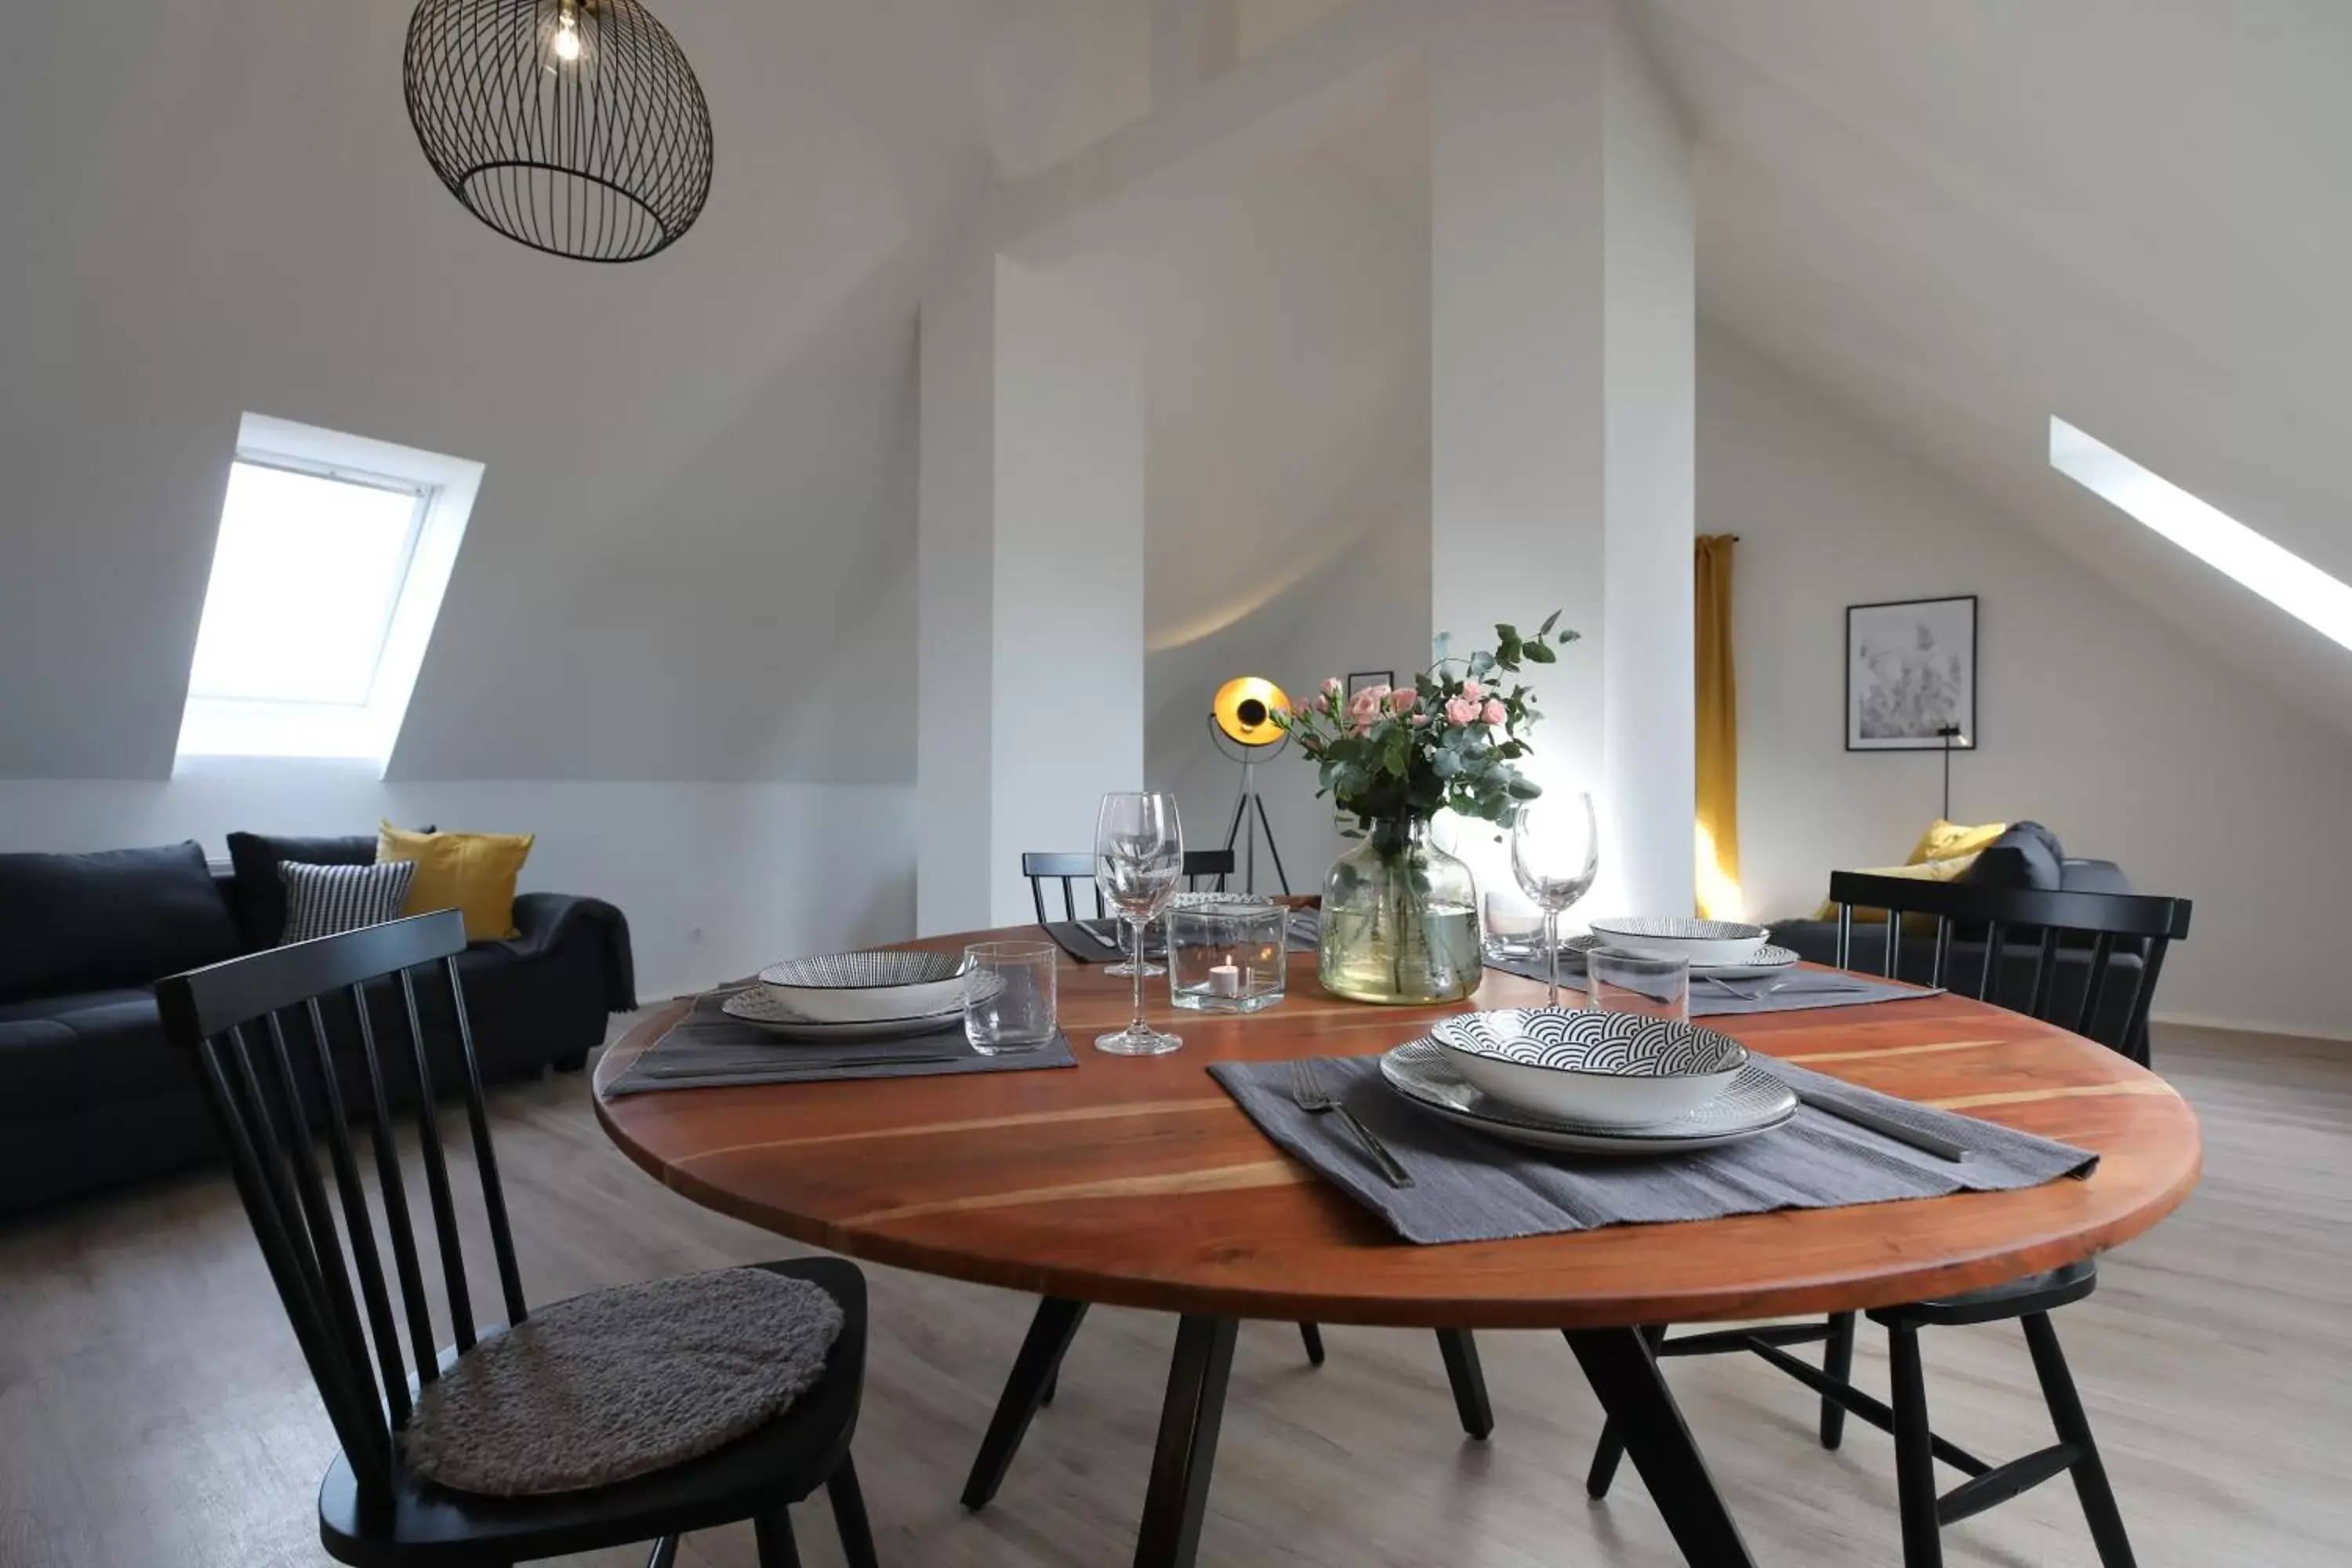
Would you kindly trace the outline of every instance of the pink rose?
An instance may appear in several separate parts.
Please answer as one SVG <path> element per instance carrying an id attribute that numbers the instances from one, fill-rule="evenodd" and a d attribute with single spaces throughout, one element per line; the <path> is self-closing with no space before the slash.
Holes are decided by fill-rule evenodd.
<path id="1" fill-rule="evenodd" d="M 1430 721 L 1430 714 L 1425 711 L 1413 713 L 1411 722 L 1412 726 L 1416 728 L 1426 727 Z"/>
<path id="2" fill-rule="evenodd" d="M 1506 722 L 1507 715 L 1505 708 L 1500 700 L 1489 698 L 1485 703 L 1482 715 L 1484 722 L 1490 726 L 1501 726 Z"/>
<path id="3" fill-rule="evenodd" d="M 1417 694 L 1409 689 L 1397 689 L 1390 694 L 1390 706 L 1394 713 L 1402 714 L 1412 710 L 1417 700 Z"/>
<path id="4" fill-rule="evenodd" d="M 1464 680 L 1460 695 L 1474 702 L 1481 700 L 1486 695 L 1486 689 L 1478 679 L 1474 678 Z"/>
<path id="5" fill-rule="evenodd" d="M 1480 714 L 1480 705 L 1465 696 L 1456 696 L 1447 701 L 1444 708 L 1444 716 L 1449 723 L 1457 726 L 1465 726 L 1476 722 Z"/>
<path id="6" fill-rule="evenodd" d="M 1340 693 L 1343 689 L 1342 682 L 1339 678 L 1328 678 L 1323 685 L 1323 689 L 1326 693 L 1336 696 Z"/>

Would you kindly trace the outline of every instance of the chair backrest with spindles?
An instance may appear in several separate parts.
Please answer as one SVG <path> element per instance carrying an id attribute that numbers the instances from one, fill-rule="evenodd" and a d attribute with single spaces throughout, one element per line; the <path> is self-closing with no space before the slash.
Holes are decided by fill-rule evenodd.
<path id="1" fill-rule="evenodd" d="M 1888 977 L 1919 979 L 1939 987 L 1956 981 L 1955 935 L 1984 949 L 1975 987 L 1978 999 L 2012 1007 L 2145 1060 L 2147 1016 L 2169 943 L 2188 936 L 2192 905 L 2189 900 L 2147 895 L 1980 888 L 1962 882 L 1935 883 L 1856 872 L 1838 872 L 1831 877 L 1830 898 L 1839 908 L 1836 955 L 1839 967 L 1852 967 L 1856 910 L 1887 910 L 1883 971 Z M 1928 974 L 1900 974 L 1906 914 L 1933 921 L 1934 933 Z M 2031 982 L 2022 1008 L 2005 999 L 2005 952 L 2032 952 Z M 2058 983 L 2061 968 L 2078 964 L 2084 969 L 2082 992 L 2061 1007 Z M 2127 973 L 2133 990 L 2124 1006 L 2105 1006 L 2114 975 Z"/>
<path id="2" fill-rule="evenodd" d="M 264 1258 L 364 1499 L 387 1494 L 395 1466 L 394 1434 L 412 1412 L 410 1383 L 431 1384 L 441 1371 L 425 1271 L 394 1128 L 394 1089 L 413 1089 L 424 1188 L 456 1350 L 470 1349 L 479 1334 L 436 1096 L 459 1087 L 494 1257 L 499 1304 L 509 1325 L 527 1316 L 456 959 L 467 944 L 460 913 L 451 909 L 261 952 L 163 980 L 156 988 L 167 1037 L 191 1053 Z M 457 1048 L 455 1063 L 430 1059 L 418 984 L 445 986 Z M 373 1147 L 375 1214 L 352 1133 L 352 1114 L 363 1112 Z M 377 1242 L 380 1233 L 392 1252 L 389 1274 Z M 321 1142 L 333 1192 L 320 1170 Z"/>
<path id="3" fill-rule="evenodd" d="M 1093 919 L 1103 919 L 1105 909 L 1096 877 L 1096 857 L 1084 853 L 1032 853 L 1022 855 L 1022 873 L 1030 882 L 1038 924 L 1049 923 L 1045 888 L 1046 881 L 1059 881 L 1063 910 L 1060 921 L 1075 921 L 1078 918 L 1074 894 L 1075 886 L 1082 881 L 1093 890 Z M 1236 857 L 1233 849 L 1191 850 L 1183 855 L 1182 868 L 1189 890 L 1224 890 L 1225 879 L 1234 872 Z M 1202 889 L 1202 880 L 1213 880 L 1213 889 Z"/>

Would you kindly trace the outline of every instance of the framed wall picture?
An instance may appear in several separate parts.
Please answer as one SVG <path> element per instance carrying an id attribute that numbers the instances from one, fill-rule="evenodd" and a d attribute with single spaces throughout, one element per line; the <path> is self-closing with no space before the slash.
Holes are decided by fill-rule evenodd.
<path id="1" fill-rule="evenodd" d="M 1395 681 L 1395 673 L 1391 670 L 1377 670 L 1375 671 L 1351 672 L 1347 676 L 1347 694 L 1351 700 L 1359 691 L 1377 686 L 1393 688 Z"/>
<path id="2" fill-rule="evenodd" d="M 1948 726 L 1959 731 L 1948 742 L 1953 750 L 1972 750 L 1977 744 L 1977 597 L 1969 596 L 1848 606 L 1845 706 L 1847 751 L 1944 750 Z"/>

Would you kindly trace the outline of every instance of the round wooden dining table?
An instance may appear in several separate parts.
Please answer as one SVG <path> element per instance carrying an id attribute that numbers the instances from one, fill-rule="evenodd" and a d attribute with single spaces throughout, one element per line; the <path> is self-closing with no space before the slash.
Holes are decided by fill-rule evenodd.
<path id="1" fill-rule="evenodd" d="M 1318 984 L 1313 954 L 1293 953 L 1286 1001 L 1247 1017 L 1176 1012 L 1162 980 L 1150 984 L 1151 1017 L 1183 1036 L 1183 1050 L 1148 1059 L 1098 1055 L 1091 1038 L 1127 1021 L 1130 982 L 1072 962 L 1061 966 L 1060 1015 L 1077 1068 L 605 1095 L 606 1085 L 683 1015 L 685 1002 L 649 1016 L 604 1055 L 597 1069 L 597 1116 L 612 1140 L 639 1165 L 688 1199 L 799 1241 L 870 1261 L 1044 1297 L 965 1496 L 975 1506 L 993 1491 L 1087 1303 L 1159 1310 L 1181 1318 L 1135 1560 L 1139 1568 L 1190 1568 L 1197 1546 L 1237 1322 L 1244 1318 L 1438 1329 L 1461 1397 L 1472 1329 L 1559 1329 L 1692 1565 L 1744 1568 L 1752 1561 L 1658 1370 L 1642 1326 L 1808 1314 L 1893 1305 L 1982 1288 L 2082 1259 L 2139 1235 L 2180 1204 L 2199 1177 L 2201 1142 L 2193 1111 L 2166 1081 L 2107 1048 L 2030 1017 L 1948 994 L 1848 1007 L 1709 1017 L 1748 1047 L 1882 1091 L 2096 1151 L 2095 1173 L 2022 1190 L 1441 1246 L 1413 1246 L 1268 1141 L 1203 1069 L 1211 1061 L 1378 1054 L 1449 1012 L 1541 1003 L 1543 985 L 1491 970 L 1471 1001 L 1436 1008 L 1380 1008 L 1332 998 Z M 1024 928 L 931 938 L 905 945 L 955 952 L 971 942 L 1041 937 Z"/>

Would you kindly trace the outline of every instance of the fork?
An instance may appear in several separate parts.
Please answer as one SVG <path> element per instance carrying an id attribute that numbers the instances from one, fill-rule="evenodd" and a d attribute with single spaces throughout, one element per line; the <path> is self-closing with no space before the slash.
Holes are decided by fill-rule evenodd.
<path id="1" fill-rule="evenodd" d="M 1302 1110 L 1314 1115 L 1336 1112 L 1370 1154 L 1391 1187 L 1407 1188 L 1415 1185 L 1412 1173 L 1390 1152 L 1382 1142 L 1343 1104 L 1333 1098 L 1323 1087 L 1312 1058 L 1295 1058 L 1290 1065 L 1292 1100 Z"/>

